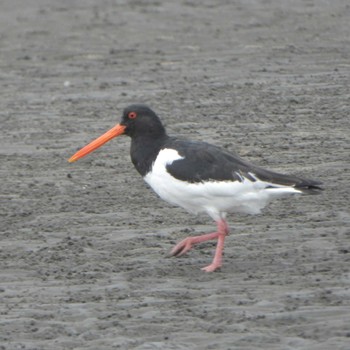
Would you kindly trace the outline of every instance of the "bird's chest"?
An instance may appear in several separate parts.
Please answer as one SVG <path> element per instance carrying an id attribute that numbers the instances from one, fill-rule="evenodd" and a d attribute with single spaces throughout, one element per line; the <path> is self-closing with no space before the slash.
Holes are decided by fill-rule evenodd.
<path id="1" fill-rule="evenodd" d="M 177 200 L 180 194 L 183 193 L 184 182 L 178 180 L 169 174 L 166 167 L 176 160 L 183 159 L 176 150 L 170 149 L 162 149 L 158 154 L 149 172 L 145 174 L 144 179 L 153 190 L 163 199 L 173 204 L 180 205 Z"/>

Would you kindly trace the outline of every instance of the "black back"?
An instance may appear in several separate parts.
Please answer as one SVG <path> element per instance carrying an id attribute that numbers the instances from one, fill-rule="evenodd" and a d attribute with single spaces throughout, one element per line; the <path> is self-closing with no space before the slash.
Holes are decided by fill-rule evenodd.
<path id="1" fill-rule="evenodd" d="M 246 178 L 252 181 L 261 180 L 269 183 L 269 187 L 276 185 L 292 186 L 305 192 L 314 193 L 321 189 L 320 182 L 306 179 L 291 175 L 286 175 L 270 171 L 254 165 L 245 161 L 238 156 L 227 152 L 213 145 L 203 142 L 197 142 L 181 140 L 168 136 L 158 116 L 148 107 L 144 105 L 131 105 L 124 110 L 123 118 L 121 124 L 126 125 L 126 134 L 132 138 L 130 153 L 133 164 L 139 173 L 144 176 L 151 170 L 153 165 L 160 150 L 165 149 L 175 149 L 184 159 L 177 160 L 167 166 L 166 169 L 171 175 L 177 179 L 191 183 L 197 183 L 207 181 L 237 181 L 242 182 Z M 133 118 L 129 117 L 131 112 L 135 112 L 137 116 Z"/>
<path id="2" fill-rule="evenodd" d="M 183 141 L 172 138 L 169 138 L 163 148 L 175 148 L 184 159 L 178 160 L 167 166 L 167 171 L 173 176 L 178 179 L 192 183 L 207 181 L 237 181 L 242 182 L 244 177 L 254 182 L 257 179 L 270 183 L 272 188 L 274 184 L 279 185 L 292 186 L 304 190 L 315 190 L 320 189 L 320 182 L 306 179 L 291 175 L 286 175 L 270 171 L 257 166 L 245 161 L 238 156 L 227 152 L 217 147 L 207 143 Z"/>

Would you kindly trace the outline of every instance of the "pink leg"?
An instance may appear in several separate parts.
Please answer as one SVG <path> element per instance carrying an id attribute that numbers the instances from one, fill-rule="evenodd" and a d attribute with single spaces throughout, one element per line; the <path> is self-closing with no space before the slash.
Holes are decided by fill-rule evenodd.
<path id="1" fill-rule="evenodd" d="M 204 271 L 209 272 L 215 271 L 217 268 L 221 267 L 222 263 L 222 255 L 224 246 L 224 242 L 226 235 L 228 235 L 229 231 L 227 223 L 224 219 L 220 219 L 222 220 L 217 221 L 217 232 L 192 237 L 188 237 L 183 240 L 176 245 L 172 250 L 170 254 L 174 256 L 181 256 L 192 248 L 193 244 L 204 242 L 209 240 L 218 239 L 217 245 L 214 258 L 211 264 L 203 268 Z"/>
<path id="2" fill-rule="evenodd" d="M 207 266 L 202 268 L 202 270 L 208 272 L 212 272 L 221 267 L 222 265 L 222 257 L 224 245 L 224 241 L 227 234 L 225 233 L 220 233 L 218 237 L 217 245 L 215 253 L 214 258 L 211 264 Z"/>

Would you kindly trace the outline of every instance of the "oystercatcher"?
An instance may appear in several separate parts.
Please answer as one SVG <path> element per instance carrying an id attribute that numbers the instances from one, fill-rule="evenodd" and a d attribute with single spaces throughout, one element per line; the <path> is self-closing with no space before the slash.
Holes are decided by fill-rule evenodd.
<path id="1" fill-rule="evenodd" d="M 140 104 L 133 104 L 124 110 L 121 122 L 73 155 L 68 162 L 73 162 L 93 151 L 116 136 L 127 135 L 131 137 L 131 159 L 136 169 L 155 192 L 164 200 L 174 205 L 180 206 L 192 213 L 197 214 L 203 212 L 208 214 L 217 224 L 217 232 L 185 238 L 174 247 L 170 254 L 174 256 L 182 255 L 191 249 L 194 244 L 210 240 L 217 240 L 215 255 L 211 264 L 202 269 L 207 272 L 211 272 L 221 267 L 224 241 L 229 232 L 229 228 L 226 219 L 227 213 L 241 213 L 256 214 L 272 200 L 294 194 L 313 194 L 322 190 L 320 182 L 301 178 L 291 175 L 285 175 L 267 170 L 250 163 L 213 145 L 203 142 L 187 141 L 168 136 L 157 114 L 147 106 Z"/>

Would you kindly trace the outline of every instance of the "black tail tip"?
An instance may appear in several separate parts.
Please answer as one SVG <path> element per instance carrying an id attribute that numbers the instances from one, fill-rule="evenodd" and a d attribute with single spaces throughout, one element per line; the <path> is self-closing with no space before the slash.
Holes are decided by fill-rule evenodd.
<path id="1" fill-rule="evenodd" d="M 298 189 L 302 191 L 303 193 L 308 194 L 320 194 L 325 189 L 321 186 L 322 184 L 322 182 L 316 181 L 308 181 L 307 183 L 303 183 L 296 186 L 296 189 Z"/>

